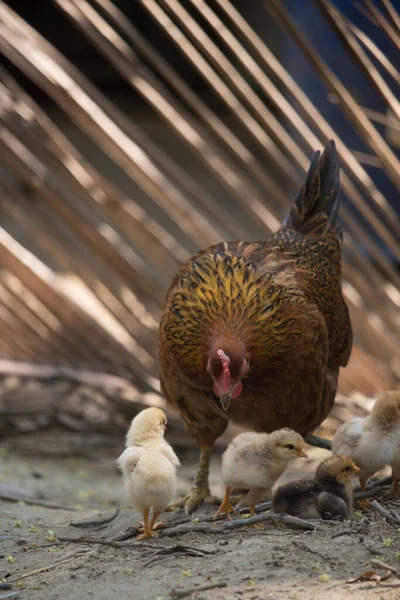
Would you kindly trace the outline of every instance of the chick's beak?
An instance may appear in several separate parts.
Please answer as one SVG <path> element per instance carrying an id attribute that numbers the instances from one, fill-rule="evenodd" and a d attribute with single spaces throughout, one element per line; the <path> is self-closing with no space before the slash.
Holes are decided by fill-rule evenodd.
<path id="1" fill-rule="evenodd" d="M 219 399 L 223 410 L 226 412 L 228 409 L 230 405 L 232 397 L 232 392 L 228 392 L 226 393 L 221 395 Z"/>
<path id="2" fill-rule="evenodd" d="M 354 474 L 359 472 L 361 470 L 357 467 L 355 467 L 354 466 L 353 471 Z"/>
<path id="3" fill-rule="evenodd" d="M 303 450 L 297 450 L 296 454 L 300 457 L 308 458 L 308 454 Z"/>

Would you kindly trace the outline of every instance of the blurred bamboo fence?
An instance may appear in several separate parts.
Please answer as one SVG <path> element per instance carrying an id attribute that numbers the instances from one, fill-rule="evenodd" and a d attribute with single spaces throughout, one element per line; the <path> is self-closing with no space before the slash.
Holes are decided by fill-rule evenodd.
<path id="1" fill-rule="evenodd" d="M 383 171 L 396 190 L 400 190 L 400 164 L 394 147 L 380 131 L 382 123 L 396 133 L 400 128 L 400 105 L 398 96 L 400 73 L 373 41 L 339 12 L 331 0 L 315 0 L 315 10 L 320 10 L 387 107 L 386 115 L 361 106 L 318 54 L 280 0 L 260 0 L 259 6 L 269 12 L 284 35 L 289 35 L 309 62 L 371 154 L 353 152 L 316 108 L 259 35 L 228 0 L 137 0 L 191 68 L 207 85 L 223 108 L 223 117 L 204 100 L 110 0 L 53 0 L 55 5 L 164 123 L 165 131 L 178 138 L 194 164 L 198 164 L 200 176 L 190 175 L 183 165 L 122 110 L 4 2 L 0 1 L 0 45 L 4 57 L 50 98 L 95 146 L 99 148 L 147 198 L 144 208 L 99 169 L 29 95 L 5 67 L 1 67 L 0 96 L 1 121 L 0 154 L 2 162 L 1 203 L 0 250 L 0 373 L 29 377 L 62 377 L 111 390 L 124 390 L 130 399 L 159 404 L 156 356 L 157 327 L 167 286 L 182 262 L 196 250 L 224 239 L 262 239 L 278 227 L 307 169 L 312 153 L 334 137 L 341 157 L 343 202 L 340 215 L 344 228 L 343 284 L 355 331 L 355 348 L 349 368 L 342 373 L 341 388 L 346 394 L 358 389 L 371 396 L 384 386 L 397 387 L 400 379 L 400 278 L 400 222 L 398 213 L 362 165 L 371 164 Z M 389 0 L 375 3 L 365 0 L 360 7 L 400 51 L 400 16 Z M 211 179 L 229 200 L 221 202 L 206 184 Z M 31 368 L 31 363 L 42 363 L 41 369 Z"/>

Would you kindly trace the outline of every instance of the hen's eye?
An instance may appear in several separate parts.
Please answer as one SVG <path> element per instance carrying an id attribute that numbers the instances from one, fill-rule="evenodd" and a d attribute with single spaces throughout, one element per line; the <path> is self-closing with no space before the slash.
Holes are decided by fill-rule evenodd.
<path id="1" fill-rule="evenodd" d="M 295 449 L 295 446 L 292 444 L 285 444 L 284 447 L 291 450 Z"/>

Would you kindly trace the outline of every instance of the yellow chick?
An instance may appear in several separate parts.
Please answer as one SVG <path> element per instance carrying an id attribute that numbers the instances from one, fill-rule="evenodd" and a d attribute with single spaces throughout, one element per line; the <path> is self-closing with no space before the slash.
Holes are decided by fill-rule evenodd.
<path id="1" fill-rule="evenodd" d="M 351 460 L 344 456 L 332 456 L 321 463 L 317 468 L 314 479 L 304 479 L 283 485 L 275 492 L 273 500 L 273 513 L 285 513 L 307 519 L 330 519 L 338 517 L 347 518 L 351 516 L 353 508 L 353 493 L 351 483 L 351 476 L 360 471 Z"/>
<path id="2" fill-rule="evenodd" d="M 342 425 L 336 432 L 332 441 L 332 453 L 345 455 L 352 459 L 360 469 L 359 478 L 361 489 L 365 491 L 368 478 L 387 465 L 391 465 L 393 480 L 393 495 L 399 498 L 400 462 L 400 391 L 388 391 L 381 394 L 376 401 L 369 416 L 363 418 L 357 417 Z"/>
<path id="3" fill-rule="evenodd" d="M 230 494 L 232 489 L 239 488 L 248 490 L 246 501 L 250 508 L 250 514 L 254 515 L 254 506 L 266 492 L 271 490 L 275 482 L 284 471 L 290 461 L 298 457 L 307 457 L 306 451 L 306 444 L 300 435 L 292 430 L 286 428 L 275 431 L 270 434 L 248 432 L 240 434 L 230 443 L 222 458 L 222 473 L 225 486 L 225 493 L 221 504 L 214 518 L 224 512 L 230 521 L 230 511 L 239 514 L 230 504 Z"/>
<path id="4" fill-rule="evenodd" d="M 167 421 L 166 415 L 161 409 L 153 407 L 141 412 L 134 418 L 126 437 L 126 449 L 116 461 L 122 473 L 126 493 L 133 507 L 143 514 L 143 533 L 136 540 L 153 537 L 153 531 L 163 523 L 155 524 L 159 516 L 172 500 L 176 493 L 176 469 L 179 464 L 179 460 L 172 448 L 164 439 Z M 150 521 L 150 510 L 152 510 L 152 515 Z"/>

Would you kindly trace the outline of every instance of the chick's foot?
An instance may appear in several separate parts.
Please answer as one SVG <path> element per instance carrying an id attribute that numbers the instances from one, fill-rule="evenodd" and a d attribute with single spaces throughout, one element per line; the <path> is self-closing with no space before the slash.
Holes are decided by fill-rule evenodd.
<path id="1" fill-rule="evenodd" d="M 390 498 L 396 500 L 400 499 L 400 483 L 398 479 L 395 479 L 393 476 L 393 481 L 392 488 L 390 491 L 389 496 Z"/>
<path id="2" fill-rule="evenodd" d="M 360 511 L 368 512 L 372 509 L 371 502 L 369 499 L 359 499 L 361 500 L 356 500 L 355 504 L 357 509 L 362 510 Z"/>
<path id="3" fill-rule="evenodd" d="M 220 506 L 214 517 L 214 521 L 220 514 L 225 513 L 227 519 L 231 521 L 232 519 L 230 515 L 230 512 L 232 512 L 238 516 L 239 516 L 239 512 L 231 505 L 230 500 L 230 490 L 231 489 L 227 488 L 225 490 L 225 494 Z"/>
<path id="4" fill-rule="evenodd" d="M 135 541 L 139 541 L 148 539 L 156 536 L 149 530 L 147 531 L 145 531 L 140 535 L 135 538 Z"/>

